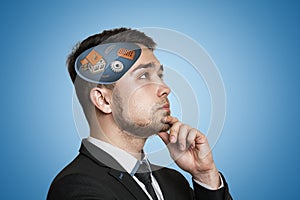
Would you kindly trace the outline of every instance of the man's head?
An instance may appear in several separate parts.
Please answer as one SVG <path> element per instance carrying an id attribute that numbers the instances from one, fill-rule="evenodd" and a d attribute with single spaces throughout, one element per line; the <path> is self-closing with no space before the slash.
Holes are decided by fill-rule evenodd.
<path id="1" fill-rule="evenodd" d="M 75 87 L 77 95 L 90 126 L 91 127 L 95 126 L 95 122 L 109 119 L 115 123 L 121 130 L 136 136 L 147 137 L 161 130 L 166 130 L 170 127 L 163 122 L 165 116 L 170 115 L 169 104 L 167 97 L 171 90 L 162 81 L 163 67 L 156 58 L 153 53 L 155 46 L 154 41 L 143 33 L 138 31 L 124 28 L 119 29 L 109 30 L 89 37 L 77 45 L 69 56 L 67 61 L 69 73 Z M 106 84 L 101 84 L 93 83 L 82 78 L 76 73 L 75 66 L 76 59 L 83 53 L 90 48 L 109 43 L 131 43 L 138 46 L 141 50 L 141 54 L 135 62 L 124 75 L 114 83 Z"/>

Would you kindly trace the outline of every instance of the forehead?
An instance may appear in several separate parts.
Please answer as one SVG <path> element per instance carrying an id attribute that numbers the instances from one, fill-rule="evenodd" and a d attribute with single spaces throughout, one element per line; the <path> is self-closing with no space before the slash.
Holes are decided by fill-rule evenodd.
<path id="1" fill-rule="evenodd" d="M 142 46 L 141 48 L 142 50 L 141 54 L 139 58 L 130 69 L 128 72 L 133 72 L 141 68 L 158 67 L 160 67 L 161 66 L 159 60 L 155 57 L 154 52 L 146 47 Z"/>

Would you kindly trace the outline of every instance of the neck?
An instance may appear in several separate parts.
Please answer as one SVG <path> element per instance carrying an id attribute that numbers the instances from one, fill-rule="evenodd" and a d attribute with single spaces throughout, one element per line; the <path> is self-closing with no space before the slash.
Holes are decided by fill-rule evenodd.
<path id="1" fill-rule="evenodd" d="M 99 125 L 97 128 L 93 127 L 90 128 L 90 135 L 95 138 L 111 144 L 112 145 L 117 147 L 129 153 L 137 159 L 140 160 L 143 158 L 143 148 L 147 138 L 143 138 L 137 137 L 118 128 L 115 123 L 105 123 L 105 120 L 101 119 L 103 123 L 99 123 Z M 108 127 L 104 125 L 109 124 L 109 127 Z"/>

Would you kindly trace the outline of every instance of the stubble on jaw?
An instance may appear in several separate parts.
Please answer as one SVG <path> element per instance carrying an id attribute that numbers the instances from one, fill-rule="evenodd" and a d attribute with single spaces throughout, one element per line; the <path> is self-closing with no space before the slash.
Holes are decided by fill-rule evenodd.
<path id="1" fill-rule="evenodd" d="M 170 125 L 163 122 L 163 119 L 142 119 L 133 121 L 130 116 L 127 116 L 123 109 L 122 105 L 126 105 L 128 104 L 124 104 L 123 100 L 117 88 L 116 90 L 116 87 L 113 96 L 114 107 L 115 111 L 113 113 L 113 117 L 116 123 L 121 130 L 127 134 L 134 136 L 134 137 L 147 138 L 153 135 L 163 131 L 167 131 L 170 129 Z M 155 112 L 161 112 L 157 109 L 163 104 L 158 104 L 152 108 L 151 109 L 149 117 L 150 116 L 155 116 Z M 166 118 L 171 113 L 167 112 L 164 114 Z M 169 100 L 166 100 L 162 103 L 164 103 Z"/>

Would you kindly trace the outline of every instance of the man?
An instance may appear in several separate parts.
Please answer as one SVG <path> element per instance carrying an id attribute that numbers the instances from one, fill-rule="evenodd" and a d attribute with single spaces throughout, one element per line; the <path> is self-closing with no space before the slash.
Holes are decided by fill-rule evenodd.
<path id="1" fill-rule="evenodd" d="M 47 200 L 74 199 L 124 199 L 128 200 L 135 199 L 141 200 L 152 199 L 167 200 L 179 199 L 186 200 L 190 199 L 225 200 L 231 199 L 225 179 L 218 171 L 213 160 L 211 150 L 205 135 L 196 129 L 184 124 L 170 114 L 170 105 L 167 97 L 171 89 L 163 82 L 163 67 L 153 53 L 156 44 L 151 38 L 136 30 L 121 28 L 107 31 L 91 36 L 78 44 L 68 58 L 68 70 L 75 87 L 77 96 L 83 109 L 90 128 L 90 137 L 82 141 L 79 155 L 65 168 L 59 173 L 52 183 L 47 196 Z M 193 178 L 194 191 L 190 187 L 185 178 L 177 171 L 150 164 L 143 150 L 147 138 L 155 134 L 159 136 L 167 146 L 171 156 L 179 167 L 191 174 Z"/>

